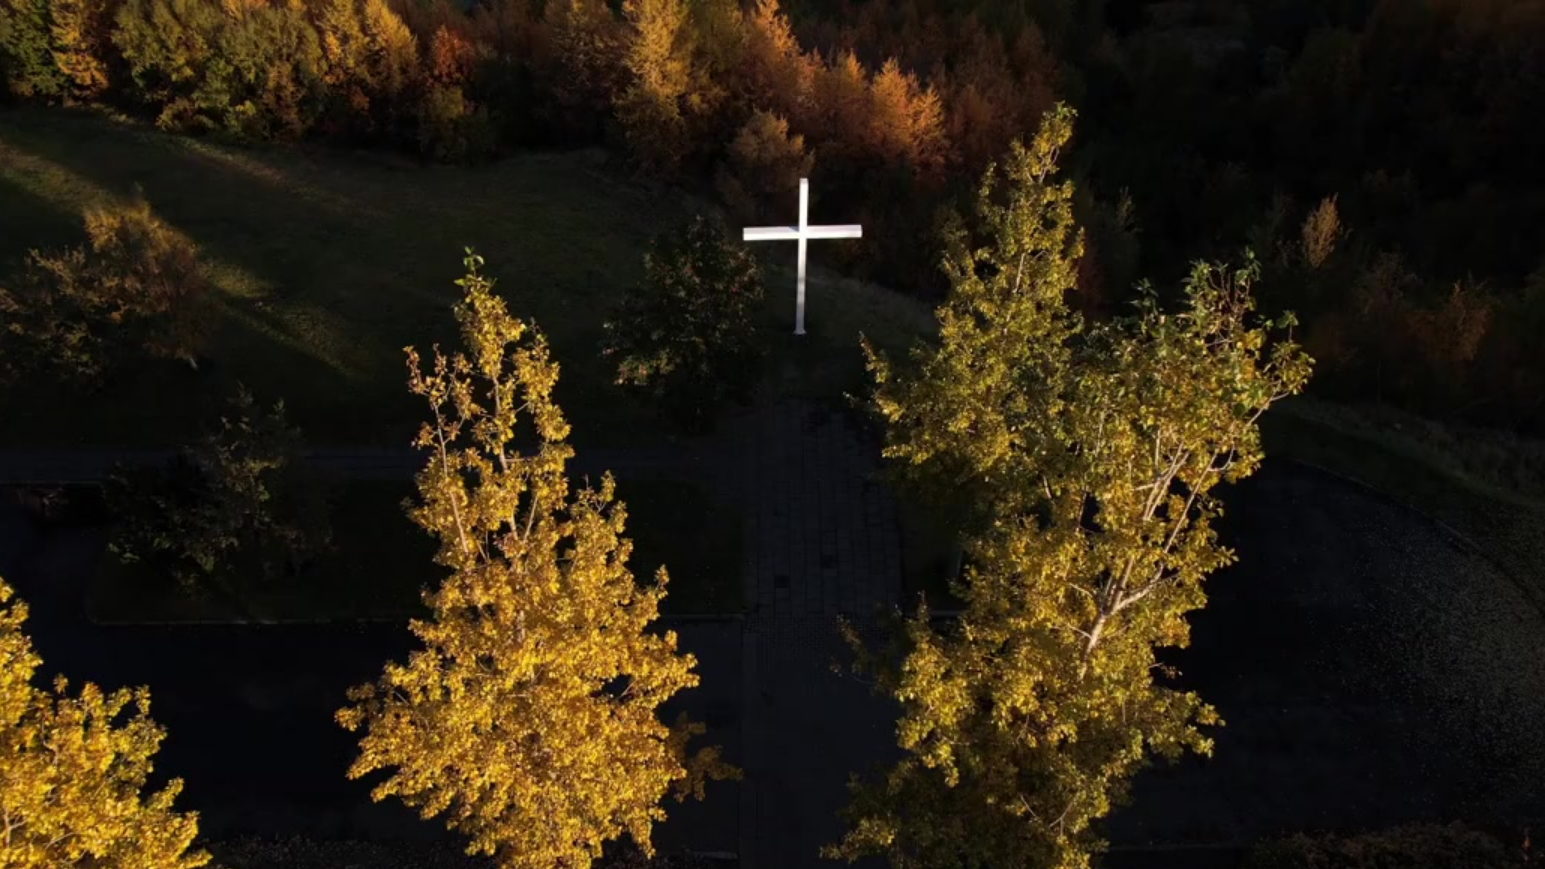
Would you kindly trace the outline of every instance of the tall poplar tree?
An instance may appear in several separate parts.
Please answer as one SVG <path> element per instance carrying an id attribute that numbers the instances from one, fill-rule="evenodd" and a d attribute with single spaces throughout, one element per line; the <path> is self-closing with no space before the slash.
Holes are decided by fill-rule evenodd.
<path id="1" fill-rule="evenodd" d="M 470 838 L 469 853 L 491 854 L 507 869 L 584 869 L 601 853 L 603 843 L 625 834 L 649 854 L 651 825 L 665 816 L 659 801 L 670 791 L 702 797 L 705 779 L 738 776 L 710 747 L 689 756 L 685 743 L 704 728 L 683 719 L 668 727 L 656 717 L 659 705 L 698 682 L 693 656 L 677 653 L 675 632 L 651 632 L 668 580 L 663 567 L 650 585 L 638 585 L 627 565 L 632 543 L 623 534 L 626 513 L 610 475 L 571 496 L 566 471 L 569 427 L 551 394 L 560 371 L 542 334 L 509 313 L 469 251 L 463 301 L 455 309 L 466 353 L 436 354 L 428 372 L 409 348 L 409 390 L 427 400 L 432 414 L 416 441 L 430 458 L 417 478 L 419 497 L 408 515 L 441 543 L 436 561 L 451 572 L 426 598 L 433 616 L 409 625 L 424 646 L 404 664 L 389 663 L 379 681 L 355 688 L 337 720 L 349 730 L 365 730 L 351 778 L 390 768 L 392 774 L 372 792 L 378 801 L 394 794 L 427 818 L 439 815 Z"/>
<path id="2" fill-rule="evenodd" d="M 22 628 L 28 614 L 25 604 L 13 600 L 13 590 L 0 579 L 0 865 L 12 869 L 196 869 L 210 862 L 209 854 L 189 849 L 197 834 L 197 814 L 174 812 L 171 807 L 183 783 L 175 778 L 159 791 L 145 795 L 145 784 L 164 733 L 148 716 L 149 694 L 144 688 L 106 693 L 88 682 L 73 696 L 62 676 L 48 690 L 32 684 L 41 660 Z M 126 719 L 123 712 L 132 705 L 136 711 Z"/>
<path id="3" fill-rule="evenodd" d="M 1236 271 L 1200 263 L 1188 278 L 1179 311 L 1165 311 L 1149 290 L 1130 316 L 1091 326 L 1067 307 L 1082 242 L 1071 215 L 1072 184 L 1055 180 L 1059 155 L 1071 137 L 1073 113 L 1060 106 L 1047 116 L 1031 146 L 1012 148 L 1002 179 L 990 168 L 979 193 L 978 218 L 987 239 L 979 246 L 958 222 L 947 239 L 951 297 L 939 311 L 940 341 L 918 349 L 905 373 L 870 351 L 878 412 L 887 424 L 886 452 L 920 488 L 937 496 L 956 491 L 970 565 L 956 590 L 966 607 L 957 624 L 943 631 L 930 627 L 926 606 L 905 623 L 901 657 L 864 656 L 880 685 L 903 708 L 897 731 L 904 758 L 877 781 L 855 782 L 849 834 L 828 852 L 849 859 L 880 853 L 897 867 L 1085 867 L 1102 844 L 1091 826 L 1125 796 L 1130 778 L 1150 757 L 1211 750 L 1201 727 L 1221 722 L 1196 694 L 1176 688 L 1155 659 L 1156 648 L 1188 643 L 1187 613 L 1204 605 L 1203 578 L 1234 559 L 1210 526 L 1221 510 L 1212 486 L 1247 476 L 1262 459 L 1256 420 L 1273 402 L 1304 387 L 1311 363 L 1295 344 L 1272 334 L 1292 321 L 1261 322 L 1252 317 L 1253 262 Z"/>

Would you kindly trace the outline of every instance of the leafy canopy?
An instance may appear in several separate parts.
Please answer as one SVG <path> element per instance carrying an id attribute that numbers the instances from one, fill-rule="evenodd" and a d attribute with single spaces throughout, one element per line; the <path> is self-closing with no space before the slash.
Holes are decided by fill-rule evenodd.
<path id="1" fill-rule="evenodd" d="M 123 205 L 88 209 L 83 213 L 87 243 L 56 254 L 32 251 L 20 286 L 12 293 L 0 288 L 0 312 L 6 320 L 0 343 L 6 346 L 5 363 L 12 375 L 44 370 L 79 379 L 93 379 L 131 348 L 155 358 L 179 359 L 193 364 L 213 326 L 210 285 L 193 242 L 160 219 L 141 196 Z"/>
<path id="2" fill-rule="evenodd" d="M 196 869 L 210 862 L 208 853 L 188 850 L 197 834 L 197 813 L 176 813 L 171 807 L 183 784 L 175 778 L 159 791 L 145 795 L 145 784 L 164 733 L 149 717 L 149 692 L 144 688 L 107 693 L 88 682 L 72 697 L 62 675 L 46 690 L 32 684 L 41 660 L 22 628 L 28 614 L 25 604 L 13 600 L 13 589 L 0 579 L 0 825 L 0 864 L 11 869 Z M 124 712 L 132 703 L 135 712 L 124 721 Z"/>
<path id="3" fill-rule="evenodd" d="M 667 791 L 702 797 L 704 780 L 736 775 L 710 747 L 688 757 L 685 743 L 704 728 L 682 719 L 670 728 L 657 719 L 657 708 L 679 691 L 697 685 L 693 656 L 676 653 L 676 634 L 650 632 L 668 581 L 663 567 L 652 586 L 638 585 L 627 566 L 632 543 L 622 535 L 627 514 L 610 475 L 571 496 L 564 467 L 574 451 L 564 442 L 570 429 L 551 394 L 560 372 L 540 331 L 511 316 L 470 250 L 456 314 L 466 352 L 446 356 L 436 348 L 434 366 L 425 372 L 415 351 L 408 348 L 409 388 L 428 402 L 432 414 L 416 440 L 430 460 L 417 477 L 419 496 L 408 515 L 441 543 L 436 562 L 452 571 L 426 598 L 433 616 L 409 625 L 424 647 L 403 664 L 389 663 L 378 682 L 355 688 L 337 720 L 350 731 L 364 730 L 351 778 L 390 768 L 391 774 L 372 793 L 378 801 L 394 794 L 427 818 L 439 815 L 470 837 L 469 853 L 493 854 L 506 869 L 588 868 L 607 840 L 626 834 L 649 854 L 651 826 L 665 816 L 658 804 Z"/>
<path id="4" fill-rule="evenodd" d="M 1081 242 L 1071 217 L 1071 184 L 1053 181 L 1058 155 L 1071 136 L 1073 112 L 1060 107 L 1048 116 L 1030 148 L 1013 148 L 1000 192 L 992 169 L 980 189 L 977 214 L 989 244 L 975 247 L 958 221 L 948 236 L 951 295 L 940 311 L 940 342 L 915 350 L 912 370 L 900 372 L 871 350 L 877 411 L 887 424 L 886 451 L 922 493 L 957 495 L 970 566 L 956 590 L 966 607 L 957 624 L 944 632 L 930 627 L 926 606 L 904 624 L 902 656 L 863 659 L 902 708 L 897 733 L 906 756 L 879 781 L 855 785 L 849 832 L 832 856 L 886 855 L 896 867 L 1025 866 L 1083 869 L 1102 844 L 1090 826 L 1126 794 L 1129 779 L 1150 756 L 1211 750 L 1199 727 L 1222 722 L 1199 697 L 1157 680 L 1156 648 L 1188 643 L 1187 613 L 1204 605 L 1203 578 L 1234 559 L 1211 528 L 1222 507 L 1209 490 L 1249 474 L 1262 459 L 1256 420 L 1274 401 L 1303 389 L 1311 363 L 1290 340 L 1269 340 L 1283 322 L 1252 322 L 1254 262 L 1236 271 L 1199 263 L 1186 282 L 1179 312 L 1166 312 L 1148 287 L 1131 315 L 1088 325 L 1066 306 Z"/>

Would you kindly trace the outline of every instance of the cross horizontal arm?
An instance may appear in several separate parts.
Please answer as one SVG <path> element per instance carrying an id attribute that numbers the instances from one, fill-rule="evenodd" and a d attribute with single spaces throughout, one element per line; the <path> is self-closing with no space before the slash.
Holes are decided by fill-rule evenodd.
<path id="1" fill-rule="evenodd" d="M 782 240 L 797 240 L 800 236 L 800 231 L 795 227 L 748 227 L 743 229 L 743 241 Z"/>
<path id="2" fill-rule="evenodd" d="M 807 226 L 804 237 L 813 239 L 834 238 L 862 238 L 862 229 L 861 225 L 828 225 L 824 226 Z"/>

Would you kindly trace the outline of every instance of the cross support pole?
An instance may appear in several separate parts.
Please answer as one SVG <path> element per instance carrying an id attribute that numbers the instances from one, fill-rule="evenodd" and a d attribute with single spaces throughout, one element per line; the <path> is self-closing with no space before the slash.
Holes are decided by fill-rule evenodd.
<path id="1" fill-rule="evenodd" d="M 748 242 L 782 240 L 795 240 L 798 244 L 795 327 L 794 334 L 798 336 L 804 335 L 807 258 L 807 243 L 809 239 L 862 238 L 862 229 L 861 225 L 836 225 L 812 226 L 808 224 L 808 209 L 809 187 L 807 178 L 800 178 L 798 224 L 794 227 L 748 227 L 743 229 L 743 240 Z"/>

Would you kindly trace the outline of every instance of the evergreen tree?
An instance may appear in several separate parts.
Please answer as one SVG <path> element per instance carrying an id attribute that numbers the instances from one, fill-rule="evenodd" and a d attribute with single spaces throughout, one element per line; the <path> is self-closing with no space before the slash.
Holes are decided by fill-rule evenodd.
<path id="1" fill-rule="evenodd" d="M 407 114 L 405 105 L 418 77 L 418 50 L 415 36 L 384 0 L 325 0 L 313 9 L 325 64 L 323 77 L 328 89 L 329 111 L 335 122 L 361 136 L 392 134 Z"/>
<path id="2" fill-rule="evenodd" d="M 69 81 L 72 94 L 82 100 L 88 101 L 100 97 L 109 86 L 107 65 L 113 5 L 109 0 L 51 0 L 50 6 L 52 55 L 56 66 Z"/>
<path id="3" fill-rule="evenodd" d="M 694 85 L 692 32 L 688 20 L 689 12 L 685 0 L 626 0 L 622 10 L 631 30 L 625 64 L 631 80 L 616 100 L 616 113 L 636 158 L 653 173 L 672 173 L 691 147 L 685 105 Z"/>
<path id="4" fill-rule="evenodd" d="M 0 74 L 8 91 L 15 96 L 28 99 L 56 100 L 64 94 L 68 85 L 68 78 L 59 68 L 53 55 L 49 6 L 49 0 L 0 0 Z"/>

